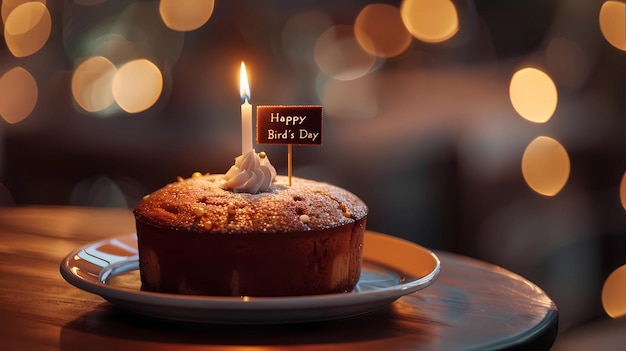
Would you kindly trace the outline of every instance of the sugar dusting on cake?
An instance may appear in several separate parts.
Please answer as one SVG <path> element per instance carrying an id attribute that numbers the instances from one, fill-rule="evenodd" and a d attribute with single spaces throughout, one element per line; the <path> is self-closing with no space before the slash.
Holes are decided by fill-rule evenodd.
<path id="1" fill-rule="evenodd" d="M 266 192 L 251 193 L 238 193 L 224 189 L 225 178 L 223 174 L 199 174 L 170 184 L 146 197 L 138 206 L 135 212 L 138 219 L 149 220 L 152 224 L 168 227 L 182 227 L 199 232 L 226 233 L 267 233 L 316 230 L 353 223 L 367 215 L 367 207 L 357 196 L 341 188 L 325 183 L 294 177 L 290 187 L 286 176 L 276 176 L 275 181 Z"/>

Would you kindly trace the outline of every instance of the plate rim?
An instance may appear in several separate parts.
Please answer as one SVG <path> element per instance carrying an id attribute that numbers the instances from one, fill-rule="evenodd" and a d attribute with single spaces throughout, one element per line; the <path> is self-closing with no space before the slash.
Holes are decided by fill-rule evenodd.
<path id="1" fill-rule="evenodd" d="M 373 231 L 366 230 L 365 236 L 378 238 L 382 240 L 392 240 L 398 245 L 408 245 L 427 254 L 433 259 L 434 269 L 422 277 L 409 277 L 410 281 L 390 286 L 368 291 L 332 294 L 274 297 L 246 297 L 186 295 L 143 291 L 108 285 L 100 280 L 101 272 L 106 269 L 111 270 L 113 266 L 119 266 L 138 261 L 138 254 L 103 267 L 99 267 L 98 271 L 88 271 L 89 279 L 74 273 L 72 261 L 80 252 L 90 247 L 116 239 L 135 237 L 136 233 L 124 234 L 106 238 L 82 245 L 68 254 L 60 263 L 60 273 L 67 282 L 80 289 L 100 296 L 108 301 L 139 313 L 166 319 L 180 319 L 158 313 L 148 313 L 142 308 L 135 309 L 127 304 L 138 303 L 145 306 L 149 305 L 157 308 L 170 306 L 184 309 L 201 308 L 210 311 L 219 312 L 227 311 L 256 313 L 270 310 L 274 311 L 278 310 L 283 311 L 302 309 L 310 310 L 314 309 L 363 305 L 363 312 L 357 314 L 367 313 L 377 308 L 368 308 L 364 306 L 374 306 L 378 308 L 391 303 L 401 297 L 425 288 L 434 283 L 438 277 L 441 270 L 441 261 L 435 253 L 422 246 L 405 239 Z M 337 319 L 347 317 L 354 314 L 343 316 L 339 315 L 327 318 L 317 318 L 309 320 Z M 259 323 L 258 321 L 247 321 L 246 316 L 241 316 L 236 323 L 244 323 L 248 322 Z M 208 322 L 225 322 L 207 317 Z M 272 318 L 268 318 L 268 323 L 275 323 Z M 298 320 L 296 311 L 294 311 L 294 320 Z M 383 266 L 385 262 L 374 262 Z M 199 321 L 196 316 L 192 321 Z"/>

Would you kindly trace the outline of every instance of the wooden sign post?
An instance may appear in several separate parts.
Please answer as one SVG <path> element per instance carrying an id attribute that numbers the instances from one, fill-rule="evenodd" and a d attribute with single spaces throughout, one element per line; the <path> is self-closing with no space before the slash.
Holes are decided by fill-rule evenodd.
<path id="1" fill-rule="evenodd" d="M 289 185 L 291 185 L 292 169 L 292 145 L 322 145 L 322 106 L 286 106 L 279 105 L 275 106 L 257 106 L 256 133 L 257 144 L 283 144 L 288 146 L 288 173 Z"/>

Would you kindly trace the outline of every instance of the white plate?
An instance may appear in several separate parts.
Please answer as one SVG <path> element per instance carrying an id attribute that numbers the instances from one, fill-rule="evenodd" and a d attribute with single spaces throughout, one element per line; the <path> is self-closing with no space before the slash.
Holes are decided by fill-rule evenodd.
<path id="1" fill-rule="evenodd" d="M 383 234 L 367 231 L 364 238 L 363 267 L 361 277 L 354 291 L 350 293 L 285 297 L 226 297 L 167 294 L 141 291 L 138 270 L 137 241 L 134 233 L 104 240 L 86 245 L 72 252 L 61 262 L 60 271 L 65 280 L 81 289 L 101 296 L 112 303 L 134 312 L 163 319 L 194 322 L 240 324 L 262 324 L 318 321 L 344 318 L 367 313 L 388 305 L 401 297 L 429 286 L 437 279 L 440 271 L 440 261 L 434 253 L 411 242 Z"/>

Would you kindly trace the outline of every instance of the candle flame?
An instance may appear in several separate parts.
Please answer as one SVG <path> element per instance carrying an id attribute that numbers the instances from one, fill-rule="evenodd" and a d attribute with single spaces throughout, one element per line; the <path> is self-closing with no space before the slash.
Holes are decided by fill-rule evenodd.
<path id="1" fill-rule="evenodd" d="M 247 100 L 249 103 L 250 97 L 250 90 L 247 75 L 245 66 L 244 62 L 241 62 L 240 77 L 240 95 L 242 100 L 245 101 Z"/>

